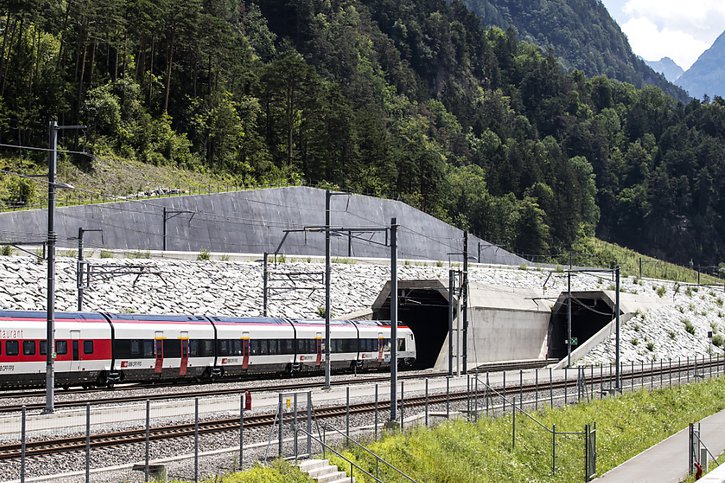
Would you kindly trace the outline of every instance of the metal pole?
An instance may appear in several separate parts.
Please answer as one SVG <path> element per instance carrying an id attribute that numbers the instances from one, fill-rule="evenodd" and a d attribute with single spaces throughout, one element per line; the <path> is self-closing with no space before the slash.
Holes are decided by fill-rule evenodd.
<path id="1" fill-rule="evenodd" d="M 26 406 L 23 404 L 21 412 L 21 458 L 20 479 L 21 483 L 25 483 L 26 449 Z"/>
<path id="2" fill-rule="evenodd" d="M 506 388 L 506 371 L 504 370 L 502 374 L 503 378 L 502 391 L 502 410 L 505 415 L 506 407 L 506 398 L 505 396 L 507 395 Z"/>
<path id="3" fill-rule="evenodd" d="M 449 297 L 448 338 L 448 375 L 452 377 L 453 371 L 453 322 L 455 306 L 454 305 L 454 293 L 455 271 L 451 269 L 449 272 Z"/>
<path id="4" fill-rule="evenodd" d="M 565 407 L 568 403 L 568 381 L 569 383 L 568 374 L 568 367 L 564 368 L 565 373 L 564 396 L 565 396 L 564 403 Z"/>
<path id="5" fill-rule="evenodd" d="M 325 371 L 325 381 L 324 388 L 329 389 L 331 384 L 330 379 L 331 375 L 330 352 L 330 306 L 331 278 L 331 262 L 330 229 L 330 208 L 331 194 L 330 190 L 326 190 L 325 193 L 325 281 Z"/>
<path id="6" fill-rule="evenodd" d="M 566 343 L 567 347 L 567 367 L 571 367 L 571 344 L 572 318 L 571 295 L 571 273 L 570 270 L 567 274 L 567 339 Z"/>
<path id="7" fill-rule="evenodd" d="M 244 454 L 244 416 L 245 398 L 245 394 L 243 391 L 240 395 L 240 417 L 239 440 L 239 469 L 242 470 L 243 468 Z"/>
<path id="8" fill-rule="evenodd" d="M 283 439 L 283 394 L 279 392 L 278 401 L 278 424 L 279 422 L 278 430 L 278 456 L 281 457 L 283 448 L 282 449 Z"/>
<path id="9" fill-rule="evenodd" d="M 446 419 L 450 419 L 450 376 L 446 378 Z"/>
<path id="10" fill-rule="evenodd" d="M 350 412 L 350 389 L 348 385 L 346 388 L 346 414 L 345 418 L 346 428 L 346 436 L 347 438 L 345 442 L 345 446 L 347 447 L 348 446 L 350 427 L 350 422 L 349 418 Z"/>
<path id="11" fill-rule="evenodd" d="M 642 257 L 639 257 L 639 278 L 641 281 L 642 277 Z"/>
<path id="12" fill-rule="evenodd" d="M 47 328 L 46 338 L 47 342 L 46 359 L 46 400 L 45 413 L 54 413 L 54 385 L 55 381 L 53 364 L 55 355 L 54 332 L 55 286 L 55 256 L 56 234 L 54 230 L 55 203 L 57 152 L 57 145 L 58 125 L 56 121 L 51 121 L 49 127 L 49 142 L 50 146 L 48 180 L 48 213 L 47 218 L 48 226 L 47 243 L 48 247 L 47 264 Z"/>
<path id="13" fill-rule="evenodd" d="M 405 405 L 404 392 L 404 381 L 401 381 L 401 404 L 400 408 L 401 420 L 401 432 L 404 428 L 404 409 Z"/>
<path id="14" fill-rule="evenodd" d="M 194 479 L 195 483 L 198 483 L 199 473 L 199 399 L 197 396 L 195 399 L 195 428 L 194 439 L 195 437 L 194 446 Z"/>
<path id="15" fill-rule="evenodd" d="M 513 397 L 512 414 L 512 449 L 515 449 L 516 433 L 516 397 Z"/>
<path id="16" fill-rule="evenodd" d="M 146 399 L 146 415 L 145 448 L 145 457 L 144 474 L 145 480 L 147 483 L 149 476 L 149 462 L 150 440 L 150 400 Z"/>
<path id="17" fill-rule="evenodd" d="M 297 394 L 295 391 L 294 396 L 294 408 L 293 425 L 294 447 L 294 451 L 295 457 L 297 460 L 298 452 L 298 412 L 297 408 L 298 402 Z"/>
<path id="18" fill-rule="evenodd" d="M 86 435 L 85 458 L 85 482 L 90 483 L 90 423 L 91 419 L 90 414 L 90 403 L 86 403 Z"/>
<path id="19" fill-rule="evenodd" d="M 524 371 L 520 370 L 520 374 L 519 397 L 519 403 L 521 408 L 523 409 L 523 372 Z"/>
<path id="20" fill-rule="evenodd" d="M 268 270 L 268 253 L 264 251 L 263 258 L 263 316 L 266 317 L 268 316 L 268 279 L 269 275 Z"/>
<path id="21" fill-rule="evenodd" d="M 468 295 L 468 232 L 464 230 L 463 265 L 462 290 L 462 300 L 463 310 L 462 314 L 463 330 L 462 338 L 463 350 L 463 372 L 467 374 L 468 346 L 467 336 L 468 330 L 468 315 L 467 311 Z"/>
<path id="22" fill-rule="evenodd" d="M 556 475 L 556 426 L 554 423 L 552 426 L 552 475 Z"/>
<path id="23" fill-rule="evenodd" d="M 78 251 L 77 274 L 77 311 L 82 312 L 84 292 L 83 279 L 84 266 L 83 262 L 84 258 L 83 249 L 83 235 L 84 231 L 83 228 L 79 227 L 78 232 Z"/>
<path id="24" fill-rule="evenodd" d="M 429 393 L 428 389 L 429 381 L 427 377 L 425 380 L 425 426 L 427 427 L 429 424 L 429 414 L 428 397 Z"/>
<path id="25" fill-rule="evenodd" d="M 378 413 L 378 400 L 379 388 L 377 382 L 375 385 L 375 395 L 374 410 L 375 408 L 374 415 L 374 424 L 375 428 L 374 429 L 375 437 L 376 441 L 378 437 L 379 411 Z"/>
<path id="26" fill-rule="evenodd" d="M 312 457 L 312 396 L 312 392 L 307 390 L 307 422 L 306 426 L 307 438 L 307 457 L 310 458 Z"/>
<path id="27" fill-rule="evenodd" d="M 397 421 L 397 330 L 398 316 L 398 291 L 397 268 L 397 218 L 391 218 L 391 224 L 390 228 L 391 232 L 391 280 L 390 303 L 391 335 L 391 363 L 390 400 L 391 404 L 390 409 L 390 421 Z"/>
<path id="28" fill-rule="evenodd" d="M 618 265 L 615 269 L 616 292 L 615 297 L 615 362 L 616 366 L 615 371 L 615 390 L 621 392 L 622 388 L 621 383 L 620 358 L 620 268 Z"/>
<path id="29" fill-rule="evenodd" d="M 535 410 L 538 410 L 538 402 L 539 398 L 538 389 L 538 373 L 539 369 L 535 369 Z"/>
<path id="30" fill-rule="evenodd" d="M 167 213 L 167 208 L 163 206 L 162 211 L 163 222 L 162 235 L 162 250 L 165 251 L 167 250 L 167 218 L 168 220 Z"/>
<path id="31" fill-rule="evenodd" d="M 550 404 L 550 408 L 553 408 L 553 377 L 552 370 L 553 369 L 549 368 L 549 380 Z"/>

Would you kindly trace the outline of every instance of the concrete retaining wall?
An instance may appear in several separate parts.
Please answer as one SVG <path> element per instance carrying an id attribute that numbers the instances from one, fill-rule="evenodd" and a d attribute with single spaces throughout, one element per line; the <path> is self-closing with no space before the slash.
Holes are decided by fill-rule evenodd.
<path id="1" fill-rule="evenodd" d="M 138 250 L 161 250 L 163 241 L 163 209 L 195 212 L 176 215 L 167 221 L 167 250 L 198 252 L 203 249 L 218 252 L 241 253 L 273 252 L 283 238 L 283 230 L 325 224 L 325 190 L 305 187 L 289 187 L 217 194 L 188 196 L 60 208 L 56 212 L 56 228 L 59 246 L 75 247 L 78 227 L 103 230 L 103 241 L 98 234 L 88 233 L 86 242 L 89 246 Z M 391 217 L 397 217 L 399 225 L 399 257 L 408 259 L 461 260 L 462 256 L 449 254 L 462 252 L 463 232 L 402 202 L 357 195 L 332 197 L 331 225 L 347 227 L 389 227 Z M 47 236 L 47 214 L 45 210 L 26 211 L 0 214 L 0 241 L 44 241 Z M 280 253 L 299 255 L 324 255 L 324 233 L 290 233 Z M 475 237 L 469 237 L 469 252 L 477 257 L 479 241 L 481 245 L 481 262 L 516 265 L 526 261 Z M 353 238 L 351 254 L 357 257 L 389 257 L 389 248 Z M 333 256 L 348 256 L 348 239 L 346 235 L 332 239 Z M 385 243 L 385 233 L 367 233 L 358 237 Z"/>

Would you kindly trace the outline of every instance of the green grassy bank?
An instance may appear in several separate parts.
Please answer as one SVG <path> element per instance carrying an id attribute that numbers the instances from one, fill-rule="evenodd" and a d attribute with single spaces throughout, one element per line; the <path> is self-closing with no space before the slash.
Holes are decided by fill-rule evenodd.
<path id="1" fill-rule="evenodd" d="M 459 420 L 444 423 L 432 429 L 418 428 L 402 434 L 389 435 L 381 440 L 369 443 L 369 448 L 419 481 L 428 482 L 581 481 L 583 477 L 583 442 L 581 436 L 558 436 L 557 441 L 557 474 L 551 475 L 551 434 L 519 414 L 517 418 L 517 432 L 516 449 L 511 449 L 511 417 L 483 418 L 474 424 Z M 555 423 L 558 431 L 582 431 L 586 423 L 597 422 L 598 474 L 603 473 L 694 422 L 725 408 L 725 377 L 670 389 L 637 392 L 568 407 L 542 410 L 531 414 L 549 428 Z M 225 483 L 273 481 L 308 481 L 305 476 L 284 462 L 268 468 L 257 468 L 220 479 Z M 374 463 L 360 452 L 346 451 L 345 455 L 367 470 L 374 473 Z M 384 481 L 403 481 L 386 471 Z M 358 483 L 367 481 L 356 474 Z"/>

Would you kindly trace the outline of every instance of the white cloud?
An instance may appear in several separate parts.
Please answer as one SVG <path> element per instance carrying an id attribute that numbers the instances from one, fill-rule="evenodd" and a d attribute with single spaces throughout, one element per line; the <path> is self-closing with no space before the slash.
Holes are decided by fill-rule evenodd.
<path id="1" fill-rule="evenodd" d="M 658 60 L 667 55 L 686 70 L 696 61 L 700 54 L 710 46 L 714 39 L 708 41 L 685 30 L 675 29 L 669 26 L 661 27 L 648 18 L 636 17 L 630 19 L 621 26 L 628 38 L 634 52 L 647 60 Z M 638 2 L 646 2 L 655 0 L 633 0 L 629 3 Z M 662 4 L 668 4 L 664 0 Z"/>

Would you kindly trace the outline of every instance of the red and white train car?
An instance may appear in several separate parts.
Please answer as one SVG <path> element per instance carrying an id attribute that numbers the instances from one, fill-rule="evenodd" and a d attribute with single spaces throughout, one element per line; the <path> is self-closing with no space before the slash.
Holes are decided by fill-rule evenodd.
<path id="1" fill-rule="evenodd" d="M 112 356 L 112 332 L 110 324 L 101 314 L 91 313 L 59 313 L 55 315 L 54 332 L 56 356 L 54 366 L 56 383 L 61 386 L 101 384 L 105 383 L 105 376 L 111 370 Z M 45 384 L 47 349 L 46 335 L 47 319 L 46 312 L 32 311 L 0 311 L 0 387 L 15 386 L 37 386 Z"/>

